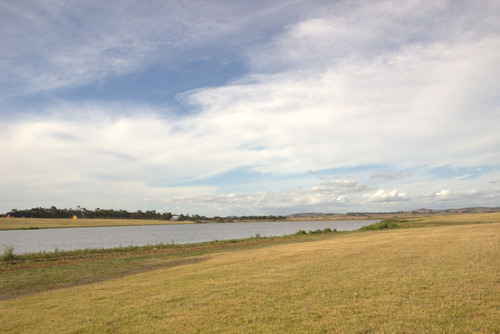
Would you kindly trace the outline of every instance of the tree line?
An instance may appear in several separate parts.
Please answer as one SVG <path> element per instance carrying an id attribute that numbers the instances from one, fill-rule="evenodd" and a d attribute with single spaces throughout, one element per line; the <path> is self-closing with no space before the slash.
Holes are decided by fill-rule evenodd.
<path id="1" fill-rule="evenodd" d="M 53 206 L 49 208 L 35 207 L 37 208 L 18 210 L 19 209 L 14 209 L 7 213 L 12 217 L 46 218 L 71 218 L 75 215 L 77 218 L 98 219 L 96 218 L 105 219 L 135 219 L 158 220 L 169 220 L 174 216 L 170 213 L 159 213 L 154 210 L 144 211 L 139 210 L 134 212 L 130 212 L 125 210 L 103 209 L 97 208 L 94 210 L 78 207 L 75 209 L 63 209 Z"/>
<path id="2" fill-rule="evenodd" d="M 38 207 L 30 209 L 21 209 L 23 210 L 13 209 L 7 213 L 10 217 L 17 218 L 23 217 L 28 218 L 70 218 L 75 217 L 85 219 L 129 219 L 152 220 L 172 220 L 173 218 L 180 221 L 217 222 L 225 222 L 243 220 L 285 220 L 286 216 L 278 216 L 270 215 L 262 216 L 218 217 L 220 216 L 210 217 L 196 215 L 183 214 L 175 215 L 169 212 L 160 213 L 154 210 L 129 212 L 125 210 L 103 209 L 97 208 L 93 211 L 79 206 L 75 209 L 63 209 L 53 206 L 49 208 Z"/>

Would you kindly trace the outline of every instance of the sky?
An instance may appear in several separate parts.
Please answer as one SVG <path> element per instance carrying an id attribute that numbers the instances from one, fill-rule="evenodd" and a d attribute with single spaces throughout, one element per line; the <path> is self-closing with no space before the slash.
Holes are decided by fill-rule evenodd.
<path id="1" fill-rule="evenodd" d="M 0 11 L 0 212 L 37 207 L 143 210 L 213 216 L 288 214 L 300 212 L 383 212 L 425 208 L 437 209 L 500 205 L 500 2 L 496 0 L 456 1 L 314 1 L 224 1 L 79 1 L 49 0 L 43 1 L 1 0 Z"/>

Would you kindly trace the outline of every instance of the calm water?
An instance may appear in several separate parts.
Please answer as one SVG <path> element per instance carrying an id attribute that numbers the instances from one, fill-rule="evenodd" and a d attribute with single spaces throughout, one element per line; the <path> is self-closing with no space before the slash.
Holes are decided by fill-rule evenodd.
<path id="1" fill-rule="evenodd" d="M 276 222 L 226 223 L 194 224 L 133 226 L 84 228 L 71 228 L 32 230 L 0 231 L 0 244 L 2 252 L 7 245 L 13 246 L 16 254 L 41 251 L 68 250 L 91 248 L 109 248 L 134 245 L 141 246 L 150 244 L 169 243 L 184 244 L 220 240 L 239 239 L 253 237 L 258 234 L 263 237 L 268 236 L 279 236 L 293 234 L 300 230 L 306 231 L 329 228 L 341 231 L 355 230 L 361 227 L 376 222 L 376 220 L 366 220 L 354 221 L 298 221 Z"/>

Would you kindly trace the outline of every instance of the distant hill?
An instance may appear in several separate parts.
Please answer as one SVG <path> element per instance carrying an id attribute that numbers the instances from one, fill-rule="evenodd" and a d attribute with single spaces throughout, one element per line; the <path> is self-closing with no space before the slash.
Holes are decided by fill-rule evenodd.
<path id="1" fill-rule="evenodd" d="M 468 207 L 470 208 L 444 209 L 436 210 L 423 208 L 405 211 L 389 212 L 349 212 L 345 214 L 333 213 L 319 213 L 315 212 L 297 213 L 288 215 L 287 218 L 291 219 L 310 218 L 323 218 L 360 217 L 394 216 L 401 215 L 427 215 L 450 214 L 473 213 L 487 213 L 500 212 L 500 207 Z"/>
<path id="2" fill-rule="evenodd" d="M 408 211 L 404 212 L 406 213 L 419 214 L 444 214 L 448 213 L 452 214 L 465 213 L 485 213 L 500 212 L 500 207 L 468 207 L 470 208 L 448 209 L 439 210 L 425 209 L 419 209 Z"/>

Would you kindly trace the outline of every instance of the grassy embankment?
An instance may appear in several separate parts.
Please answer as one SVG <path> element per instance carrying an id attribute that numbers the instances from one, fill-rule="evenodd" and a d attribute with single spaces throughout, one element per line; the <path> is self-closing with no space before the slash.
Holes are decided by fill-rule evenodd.
<path id="1" fill-rule="evenodd" d="M 196 332 L 451 332 L 500 332 L 500 218 L 500 214 L 450 216 L 398 223 L 407 227 L 424 226 L 426 228 L 402 228 L 361 232 L 308 235 L 271 239 L 252 239 L 242 242 L 154 248 L 90 257 L 27 261 L 3 265 L 1 279 L 0 332 L 159 332 L 183 333 Z"/>

